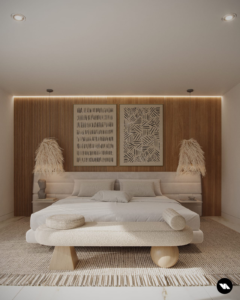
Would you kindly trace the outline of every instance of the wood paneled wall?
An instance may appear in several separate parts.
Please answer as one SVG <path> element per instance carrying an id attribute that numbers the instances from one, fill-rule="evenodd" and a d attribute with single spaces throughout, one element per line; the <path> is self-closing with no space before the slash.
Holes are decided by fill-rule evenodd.
<path id="1" fill-rule="evenodd" d="M 182 139 L 195 138 L 201 145 L 205 153 L 207 175 L 202 179 L 203 193 L 203 215 L 207 216 L 216 216 L 221 214 L 221 97 L 193 97 L 190 99 L 181 97 L 177 98 L 173 97 L 139 97 L 112 97 L 100 98 L 69 97 L 63 98 L 59 97 L 43 98 L 20 98 L 15 98 L 14 105 L 14 160 L 15 174 L 14 183 L 15 205 L 15 216 L 29 216 L 32 211 L 32 190 L 33 176 L 32 172 L 34 167 L 35 152 L 40 142 L 46 137 L 53 137 L 57 138 L 59 144 L 64 150 L 64 157 L 65 161 L 64 165 L 65 171 L 73 172 L 98 171 L 108 172 L 121 171 L 137 172 L 156 171 L 176 171 L 179 157 L 179 144 Z M 160 167 L 73 167 L 73 104 L 86 104 L 88 103 L 95 104 L 159 104 L 164 104 L 164 165 Z M 119 144 L 119 123 L 118 121 L 118 142 Z M 119 121 L 119 108 L 118 106 L 118 120 Z"/>

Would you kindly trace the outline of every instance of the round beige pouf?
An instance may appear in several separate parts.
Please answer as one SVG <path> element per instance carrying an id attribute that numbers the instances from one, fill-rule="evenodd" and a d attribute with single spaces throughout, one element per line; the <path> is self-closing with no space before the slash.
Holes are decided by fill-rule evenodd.
<path id="1" fill-rule="evenodd" d="M 46 226 L 53 229 L 65 230 L 70 229 L 76 228 L 81 226 L 85 224 L 85 219 L 82 215 L 72 214 L 57 214 L 59 215 L 54 215 L 47 218 L 46 221 Z"/>
<path id="2" fill-rule="evenodd" d="M 160 247 L 151 247 L 151 252 L 150 252 L 153 262 L 160 267 L 165 268 L 169 268 L 173 266 L 177 263 L 179 256 L 179 251 L 177 246 L 162 246 Z"/>

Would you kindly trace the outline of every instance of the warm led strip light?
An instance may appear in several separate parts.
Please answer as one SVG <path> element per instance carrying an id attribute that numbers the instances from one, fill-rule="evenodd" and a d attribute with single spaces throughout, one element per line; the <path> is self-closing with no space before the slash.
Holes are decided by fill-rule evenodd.
<path id="1" fill-rule="evenodd" d="M 95 96 L 85 95 L 87 96 L 77 95 L 69 96 L 64 96 L 60 95 L 60 96 L 55 95 L 53 96 L 13 96 L 13 98 L 187 98 L 190 96 L 188 95 L 178 95 L 180 96 L 172 95 L 158 95 L 154 96 L 146 95 L 131 95 L 127 96 L 125 95 L 121 96 L 121 95 L 99 96 L 93 95 Z M 223 97 L 219 95 L 215 96 L 200 96 L 192 95 L 191 98 L 220 98 L 218 97 L 222 98 Z"/>

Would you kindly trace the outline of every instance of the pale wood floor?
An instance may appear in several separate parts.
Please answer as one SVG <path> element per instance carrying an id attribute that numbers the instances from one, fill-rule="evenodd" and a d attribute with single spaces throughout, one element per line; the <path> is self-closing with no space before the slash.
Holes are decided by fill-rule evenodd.
<path id="1" fill-rule="evenodd" d="M 80 300 L 84 299 L 91 300 L 108 300 L 112 299 L 117 300 L 123 299 L 128 300 L 132 300 L 136 299 L 141 300 L 188 300 L 240 300 L 240 287 L 234 286 L 232 291 L 227 295 L 221 295 L 214 286 L 204 287 L 168 287 L 164 288 L 160 287 L 148 288 L 115 288 L 109 287 L 105 288 L 101 287 L 100 288 L 96 287 L 91 288 L 87 287 L 22 287 L 0 286 L 0 300 L 43 300 L 63 300 L 67 299 L 72 300 Z M 210 217 L 214 220 L 240 233 L 240 224 L 234 224 L 221 217 Z M 0 228 L 7 228 L 11 222 L 16 222 L 24 217 L 15 217 L 10 219 L 0 222 Z"/>
<path id="2" fill-rule="evenodd" d="M 226 226 L 227 227 L 228 227 L 240 233 L 240 224 L 233 223 L 224 218 L 220 216 L 218 217 L 209 217 L 212 219 Z M 239 298 L 240 300 L 240 297 Z"/>
<path id="3" fill-rule="evenodd" d="M 136 300 L 179 300 L 240 300 L 240 287 L 234 286 L 232 291 L 227 295 L 221 295 L 214 286 L 206 287 L 168 287 L 164 288 L 158 287 L 150 288 L 143 287 L 137 288 L 131 287 L 133 288 L 95 287 L 91 288 L 87 287 L 16 287 L 0 286 L 0 300 L 65 300 L 67 299 L 72 300 Z"/>
<path id="4" fill-rule="evenodd" d="M 8 227 L 9 224 L 13 222 L 17 222 L 19 220 L 23 218 L 26 218 L 24 217 L 14 217 L 9 219 L 8 219 L 0 222 L 0 229 L 7 227 Z"/>

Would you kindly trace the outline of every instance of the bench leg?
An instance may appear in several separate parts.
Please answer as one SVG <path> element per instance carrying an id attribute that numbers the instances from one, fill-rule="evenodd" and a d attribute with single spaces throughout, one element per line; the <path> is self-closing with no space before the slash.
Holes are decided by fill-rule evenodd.
<path id="1" fill-rule="evenodd" d="M 60 246 L 56 246 L 53 253 L 49 268 L 51 270 L 74 270 L 78 262 L 78 258 L 74 247 Z"/>
<path id="2" fill-rule="evenodd" d="M 150 252 L 153 262 L 160 267 L 165 268 L 169 268 L 173 266 L 177 263 L 179 256 L 179 251 L 177 246 L 161 246 L 159 247 L 151 247 L 151 252 Z"/>

